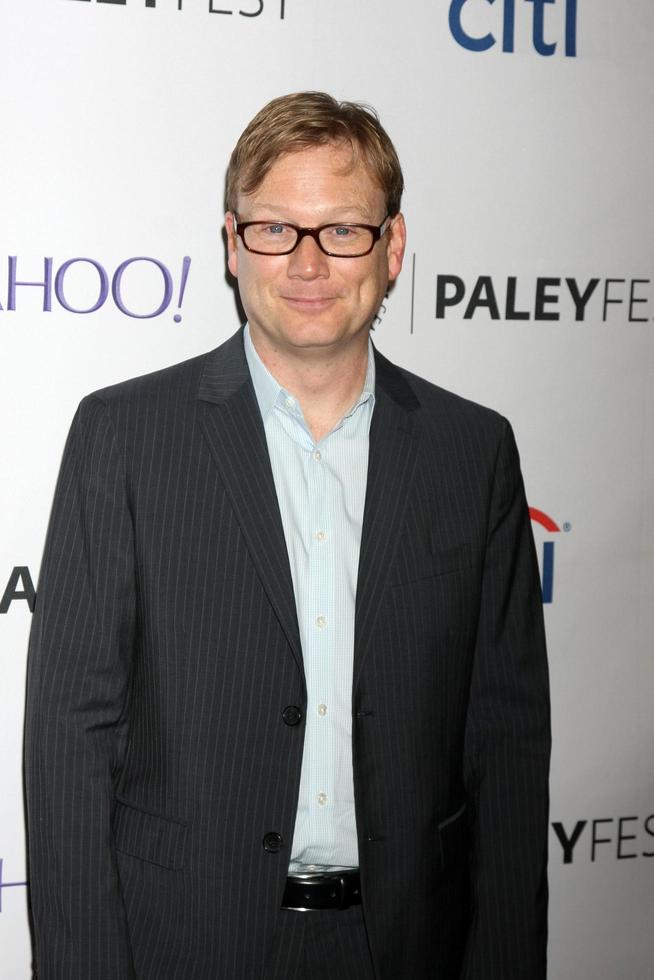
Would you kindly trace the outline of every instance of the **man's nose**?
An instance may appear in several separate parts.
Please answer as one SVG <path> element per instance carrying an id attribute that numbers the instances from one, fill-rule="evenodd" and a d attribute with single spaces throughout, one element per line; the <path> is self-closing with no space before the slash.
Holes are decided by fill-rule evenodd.
<path id="1" fill-rule="evenodd" d="M 308 279 L 323 277 L 328 277 L 329 273 L 328 257 L 320 248 L 317 242 L 310 235 L 305 235 L 300 241 L 293 253 L 289 255 L 288 275 Z"/>

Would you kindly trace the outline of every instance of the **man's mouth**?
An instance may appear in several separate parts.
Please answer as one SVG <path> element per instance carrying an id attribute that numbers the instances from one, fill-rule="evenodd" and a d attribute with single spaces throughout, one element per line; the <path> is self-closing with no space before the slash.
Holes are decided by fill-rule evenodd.
<path id="1" fill-rule="evenodd" d="M 309 296 L 283 295 L 282 298 L 286 303 L 299 309 L 312 310 L 319 310 L 327 307 L 336 301 L 337 297 L 332 295 L 320 296 Z"/>

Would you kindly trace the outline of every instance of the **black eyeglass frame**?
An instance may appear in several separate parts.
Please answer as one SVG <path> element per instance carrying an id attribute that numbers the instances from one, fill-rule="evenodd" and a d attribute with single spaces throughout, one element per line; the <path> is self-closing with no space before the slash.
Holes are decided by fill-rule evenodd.
<path id="1" fill-rule="evenodd" d="M 241 239 L 245 248 L 251 253 L 270 256 L 281 256 L 291 254 L 299 245 L 302 239 L 306 236 L 312 237 L 322 252 L 330 257 L 343 258 L 356 258 L 363 257 L 371 253 L 376 244 L 386 232 L 393 218 L 389 213 L 379 226 L 359 223 L 337 222 L 329 223 L 314 228 L 298 226 L 289 222 L 264 220 L 240 222 L 237 215 L 233 214 L 235 232 Z M 296 231 L 297 238 L 292 248 L 277 252 L 263 252 L 248 246 L 245 240 L 244 233 L 247 228 L 254 225 L 273 225 L 276 224 L 283 225 Z M 372 241 L 370 247 L 364 252 L 359 252 L 355 254 L 347 254 L 330 252 L 320 243 L 319 234 L 327 228 L 348 228 L 352 227 L 365 229 L 372 234 Z"/>

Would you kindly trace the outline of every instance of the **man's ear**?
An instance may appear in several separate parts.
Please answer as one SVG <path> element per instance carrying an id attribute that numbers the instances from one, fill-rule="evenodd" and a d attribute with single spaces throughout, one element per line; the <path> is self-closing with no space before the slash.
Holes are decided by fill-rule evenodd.
<path id="1" fill-rule="evenodd" d="M 391 224 L 387 232 L 387 246 L 386 244 L 388 267 L 388 276 L 390 282 L 397 278 L 401 271 L 406 244 L 406 228 L 404 218 L 402 214 L 398 213 L 392 220 Z"/>
<path id="2" fill-rule="evenodd" d="M 230 212 L 225 213 L 225 226 L 227 238 L 228 267 L 231 274 L 238 279 L 238 253 L 237 244 L 238 240 L 234 225 L 235 220 L 234 215 Z"/>

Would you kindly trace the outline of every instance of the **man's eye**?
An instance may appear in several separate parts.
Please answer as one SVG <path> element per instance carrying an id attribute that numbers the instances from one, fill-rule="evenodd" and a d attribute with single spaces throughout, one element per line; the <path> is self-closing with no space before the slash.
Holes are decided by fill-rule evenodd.
<path id="1" fill-rule="evenodd" d="M 357 229 L 352 227 L 344 226 L 336 226 L 331 230 L 335 237 L 343 238 L 348 237 L 355 237 L 357 233 Z"/>
<path id="2" fill-rule="evenodd" d="M 284 234 L 288 229 L 284 224 L 278 223 L 276 224 L 267 225 L 262 228 L 262 230 L 265 234 L 276 235 Z"/>

